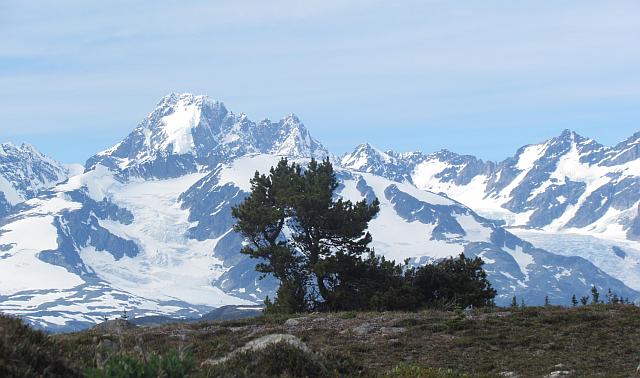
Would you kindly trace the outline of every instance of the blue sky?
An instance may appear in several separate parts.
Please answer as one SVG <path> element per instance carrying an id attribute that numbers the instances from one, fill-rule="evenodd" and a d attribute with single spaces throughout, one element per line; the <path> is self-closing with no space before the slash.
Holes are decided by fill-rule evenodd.
<path id="1" fill-rule="evenodd" d="M 567 128 L 612 145 L 640 129 L 640 1 L 428 1 L 313 1 L 136 1 L 0 1 L 0 141 L 30 142 L 51 156 L 66 162 L 81 162 L 94 153 L 116 143 L 129 133 L 163 95 L 173 91 L 206 94 L 225 102 L 232 111 L 246 113 L 253 119 L 277 119 L 294 111 L 317 138 L 336 153 L 346 152 L 365 140 L 384 149 L 433 151 L 443 148 L 496 160 L 513 154 L 519 146 L 548 139 Z"/>

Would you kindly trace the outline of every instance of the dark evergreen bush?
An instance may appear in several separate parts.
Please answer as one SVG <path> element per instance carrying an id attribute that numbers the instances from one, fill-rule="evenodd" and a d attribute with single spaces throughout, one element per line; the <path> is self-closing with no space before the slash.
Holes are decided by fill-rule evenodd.
<path id="1" fill-rule="evenodd" d="M 0 377 L 35 377 L 39 376 L 54 377 L 81 377 L 80 373 L 74 369 L 58 354 L 60 349 L 50 337 L 44 333 L 33 329 L 23 323 L 20 319 L 7 316 L 0 314 Z"/>
<path id="2" fill-rule="evenodd" d="M 462 254 L 455 258 L 449 258 L 434 264 L 429 264 L 416 269 L 408 274 L 413 275 L 414 285 L 424 298 L 425 303 L 457 305 L 463 307 L 471 306 L 480 307 L 491 305 L 496 294 L 487 278 L 486 273 L 482 268 L 484 262 L 478 257 L 471 259 Z"/>

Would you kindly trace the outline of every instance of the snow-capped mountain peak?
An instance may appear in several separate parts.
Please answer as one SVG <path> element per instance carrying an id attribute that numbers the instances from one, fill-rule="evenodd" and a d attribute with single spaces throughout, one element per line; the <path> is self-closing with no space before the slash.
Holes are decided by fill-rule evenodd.
<path id="1" fill-rule="evenodd" d="M 35 196 L 41 191 L 67 179 L 69 174 L 68 170 L 61 164 L 43 154 L 30 144 L 24 143 L 19 146 L 9 143 L 1 143 L 0 148 L 0 217 L 8 213 L 13 206 Z"/>
<path id="2" fill-rule="evenodd" d="M 401 167 L 397 165 L 398 157 L 396 153 L 392 151 L 386 152 L 367 143 L 361 143 L 352 153 L 343 155 L 340 161 L 340 165 L 345 168 L 356 171 L 370 173 L 391 178 L 401 182 L 406 181 L 407 177 L 407 173 Z"/>
<path id="3" fill-rule="evenodd" d="M 634 134 L 626 140 L 619 143 L 609 152 L 607 157 L 603 164 L 609 166 L 628 163 L 629 162 L 640 159 L 640 131 Z"/>
<path id="4" fill-rule="evenodd" d="M 346 168 L 357 170 L 363 169 L 368 172 L 374 171 L 379 167 L 385 164 L 391 163 L 393 159 L 390 155 L 374 147 L 368 143 L 363 143 L 356 147 L 356 148 L 353 152 L 342 157 L 341 161 L 341 165 Z"/>
<path id="5" fill-rule="evenodd" d="M 553 139 L 568 140 L 575 141 L 579 139 L 585 139 L 576 132 L 569 129 L 564 129 L 560 135 L 560 136 Z"/>
<path id="6" fill-rule="evenodd" d="M 236 114 L 226 108 L 223 103 L 202 95 L 172 93 L 164 97 L 153 111 L 119 144 L 90 158 L 85 165 L 88 170 L 99 163 L 128 176 L 152 177 L 159 178 L 177 177 L 186 173 L 198 172 L 203 166 L 211 167 L 221 162 L 227 162 L 235 158 L 249 154 L 262 153 L 270 153 L 295 157 L 310 157 L 323 158 L 330 155 L 326 148 L 314 139 L 298 118 L 292 113 L 276 123 L 264 120 L 256 124 L 243 113 Z"/>
<path id="7" fill-rule="evenodd" d="M 276 127 L 277 131 L 277 139 L 274 141 L 273 146 L 268 152 L 280 155 L 295 157 L 312 157 L 321 159 L 328 156 L 333 157 L 319 142 L 312 138 L 308 130 L 295 114 L 291 113 L 280 120 Z"/>
<path id="8" fill-rule="evenodd" d="M 195 96 L 191 94 L 171 94 L 163 99 L 155 111 L 150 114 L 149 118 L 155 121 L 143 124 L 143 128 L 150 131 L 149 140 L 149 149 L 164 151 L 179 155 L 193 152 L 195 148 L 194 133 L 194 128 L 202 128 L 204 132 L 213 133 L 209 122 L 201 122 L 202 116 L 216 116 L 216 118 L 224 117 L 228 112 L 223 103 L 212 100 L 205 96 Z"/>

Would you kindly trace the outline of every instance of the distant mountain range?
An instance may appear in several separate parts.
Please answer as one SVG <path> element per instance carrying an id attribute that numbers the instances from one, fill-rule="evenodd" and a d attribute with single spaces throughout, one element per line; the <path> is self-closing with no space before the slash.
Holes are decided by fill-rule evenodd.
<path id="1" fill-rule="evenodd" d="M 82 173 L 75 173 L 28 147 L 1 146 L 0 153 L 0 278 L 0 311 L 21 315 L 36 326 L 57 330 L 81 329 L 127 310 L 131 316 L 162 319 L 167 316 L 193 318 L 225 305 L 254 305 L 273 293 L 278 284 L 272 279 L 261 280 L 254 270 L 256 261 L 238 253 L 244 240 L 232 230 L 231 207 L 241 202 L 250 190 L 249 180 L 256 170 L 265 172 L 282 157 L 303 163 L 314 157 L 334 160 L 341 184 L 337 195 L 352 200 L 380 198 L 382 210 L 370 225 L 375 251 L 397 261 L 408 259 L 415 265 L 462 253 L 483 258 L 491 282 L 498 290 L 497 303 L 506 305 L 514 294 L 528 303 L 541 303 L 547 295 L 553 303 L 567 304 L 572 294 L 585 295 L 593 284 L 603 291 L 609 288 L 632 300 L 640 299 L 640 272 L 634 250 L 639 233 L 638 206 L 639 134 L 611 149 L 567 131 L 546 143 L 522 147 L 514 157 L 497 164 L 444 151 L 433 154 L 384 152 L 366 144 L 339 159 L 317 141 L 294 114 L 275 122 L 264 120 L 256 123 L 205 96 L 170 94 L 121 142 L 87 160 Z M 604 261 L 577 253 L 553 252 L 537 247 L 512 233 L 531 227 L 557 241 L 556 234 L 569 230 L 626 244 Z M 619 260 L 625 263 L 625 270 L 616 269 Z"/>
<path id="2" fill-rule="evenodd" d="M 343 167 L 361 172 L 368 172 L 397 181 L 408 182 L 421 189 L 439 193 L 461 202 L 482 214 L 505 221 L 507 225 L 555 231 L 562 230 L 599 234 L 622 239 L 640 240 L 639 228 L 640 218 L 638 205 L 640 201 L 640 131 L 614 147 L 606 147 L 566 129 L 560 136 L 541 143 L 521 147 L 514 156 L 498 163 L 483 161 L 473 156 L 461 155 L 444 150 L 432 154 L 384 152 L 367 144 L 359 145 L 353 153 L 344 156 L 341 161 Z"/>

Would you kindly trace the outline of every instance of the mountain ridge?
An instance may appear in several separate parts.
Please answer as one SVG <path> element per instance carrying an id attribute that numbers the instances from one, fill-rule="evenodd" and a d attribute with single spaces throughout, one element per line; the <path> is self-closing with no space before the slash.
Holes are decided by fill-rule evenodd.
<path id="1" fill-rule="evenodd" d="M 363 150 L 360 145 L 350 154 L 343 156 L 342 161 L 347 168 L 367 172 L 374 171 L 396 181 L 408 181 L 424 189 L 443 193 L 466 204 L 475 209 L 486 210 L 513 225 L 536 228 L 567 229 L 591 229 L 596 233 L 612 232 L 605 226 L 621 223 L 628 239 L 636 240 L 638 236 L 632 226 L 639 215 L 635 211 L 640 200 L 640 162 L 640 131 L 613 147 L 607 147 L 569 130 L 564 130 L 560 135 L 540 143 L 521 147 L 514 156 L 499 162 L 484 161 L 471 155 L 461 155 L 445 150 L 429 154 L 420 153 L 402 154 L 391 151 L 384 154 L 393 158 L 383 163 L 375 148 L 366 149 L 368 156 L 363 156 Z M 612 208 L 625 213 L 603 225 L 596 224 Z M 360 165 L 349 164 L 358 156 Z M 573 210 L 573 216 L 566 215 L 567 219 L 561 217 Z M 610 180 L 597 181 L 607 176 Z M 624 233 L 618 231 L 618 238 Z M 603 199 L 599 207 L 597 201 Z"/>
<path id="2" fill-rule="evenodd" d="M 9 143 L 1 143 L 0 148 L 0 218 L 8 214 L 18 204 L 36 196 L 42 191 L 50 188 L 68 178 L 69 170 L 61 164 L 47 157 L 30 144 L 23 143 L 19 146 Z"/>
<path id="3" fill-rule="evenodd" d="M 116 315 L 125 307 L 134 316 L 194 316 L 224 305 L 254 305 L 275 290 L 277 283 L 273 279 L 259 280 L 252 260 L 238 253 L 244 239 L 234 232 L 230 208 L 243 200 L 250 190 L 249 180 L 256 171 L 265 172 L 284 156 L 303 165 L 312 158 L 332 158 L 340 184 L 336 195 L 349 200 L 380 198 L 382 211 L 370 225 L 375 250 L 393 260 L 422 264 L 461 253 L 483 258 L 491 282 L 499 289 L 498 302 L 507 305 L 513 294 L 535 304 L 547 295 L 556 303 L 568 303 L 571 294 L 588 292 L 592 284 L 605 291 L 608 287 L 625 296 L 640 298 L 640 286 L 631 287 L 582 257 L 558 255 L 536 247 L 502 227 L 503 222 L 491 220 L 450 195 L 440 195 L 415 185 L 411 170 L 407 170 L 406 161 L 419 166 L 425 156 L 446 161 L 434 175 L 447 182 L 469 185 L 478 173 L 492 171 L 495 164 L 443 150 L 433 154 L 383 152 L 370 145 L 361 145 L 359 156 L 336 158 L 314 138 L 293 113 L 276 122 L 265 120 L 256 123 L 205 96 L 174 94 L 165 96 L 151 113 L 121 142 L 87 160 L 84 171 L 34 196 L 4 217 L 0 226 L 0 269 L 13 269 L 15 275 L 0 277 L 0 310 L 22 315 L 40 327 L 64 329 L 94 323 L 104 315 Z M 634 156 L 634 141 L 621 145 L 616 161 Z M 369 172 L 366 156 L 380 154 Z M 502 168 L 518 169 L 519 157 Z M 539 150 L 525 146 L 520 154 L 530 155 Z M 497 178 L 492 185 L 499 187 L 505 184 Z M 28 237 L 36 231 L 42 236 L 36 239 Z M 348 166 L 360 162 L 356 170 Z"/>
<path id="4" fill-rule="evenodd" d="M 244 113 L 236 114 L 226 108 L 223 103 L 202 95 L 172 93 L 162 98 L 153 111 L 120 143 L 89 158 L 85 164 L 85 169 L 89 170 L 99 163 L 126 176 L 153 177 L 175 177 L 187 170 L 192 173 L 250 153 L 270 153 L 295 157 L 304 157 L 311 156 L 317 158 L 332 157 L 328 150 L 317 141 L 311 137 L 307 129 L 293 113 L 274 123 L 266 118 L 258 123 L 251 121 Z"/>

